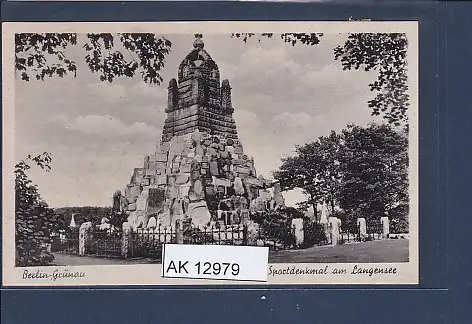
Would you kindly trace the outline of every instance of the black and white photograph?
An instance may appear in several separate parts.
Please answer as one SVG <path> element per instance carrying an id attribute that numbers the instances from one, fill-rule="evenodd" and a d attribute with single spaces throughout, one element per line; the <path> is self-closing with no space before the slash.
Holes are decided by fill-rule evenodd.
<path id="1" fill-rule="evenodd" d="M 64 267 L 87 269 L 112 267 L 119 277 L 120 268 L 131 273 L 140 267 L 160 267 L 165 244 L 253 246 L 268 248 L 269 283 L 352 283 L 376 283 L 371 274 L 399 271 L 398 283 L 417 281 L 418 256 L 417 117 L 417 31 L 415 23 L 375 23 L 354 21 L 331 23 L 218 23 L 115 24 L 62 24 L 47 26 L 14 25 L 3 35 L 5 75 L 10 82 L 4 84 L 4 166 L 3 199 L 11 202 L 3 211 L 4 274 L 31 268 L 43 272 Z M 310 276 L 310 269 L 353 265 L 361 279 Z M 302 276 L 273 276 L 271 272 L 303 264 Z M 104 283 L 109 282 L 111 273 L 102 273 Z M 381 279 L 377 283 L 394 282 L 396 278 Z M 156 275 L 155 283 L 166 284 Z"/>

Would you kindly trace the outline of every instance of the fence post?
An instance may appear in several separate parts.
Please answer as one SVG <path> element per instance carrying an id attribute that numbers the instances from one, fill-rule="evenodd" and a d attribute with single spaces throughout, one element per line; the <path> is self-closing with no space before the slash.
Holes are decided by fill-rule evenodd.
<path id="1" fill-rule="evenodd" d="M 388 238 L 390 232 L 389 227 L 390 227 L 389 222 L 389 218 L 387 217 L 381 217 L 382 229 L 382 238 Z"/>
<path id="2" fill-rule="evenodd" d="M 91 243 L 93 238 L 92 229 L 92 223 L 90 222 L 85 222 L 83 223 L 82 223 L 79 229 L 79 255 L 81 256 L 85 255 Z"/>
<path id="3" fill-rule="evenodd" d="M 126 259 L 133 253 L 130 253 L 131 248 L 130 243 L 131 231 L 131 227 L 129 223 L 125 221 L 122 225 L 122 237 L 121 252 L 121 256 Z"/>
<path id="4" fill-rule="evenodd" d="M 329 221 L 331 225 L 331 229 L 332 245 L 337 245 L 339 242 L 341 220 L 335 217 L 329 217 Z"/>
<path id="5" fill-rule="evenodd" d="M 292 219 L 292 228 L 294 229 L 295 239 L 296 246 L 298 247 L 302 246 L 302 245 L 304 241 L 303 220 L 304 219 L 298 218 L 294 218 L 296 219 Z"/>
<path id="6" fill-rule="evenodd" d="M 183 244 L 183 231 L 182 227 L 181 220 L 176 220 L 175 224 L 175 228 L 176 242 L 178 244 Z"/>
<path id="7" fill-rule="evenodd" d="M 364 218 L 358 218 L 357 221 L 357 223 L 359 231 L 359 235 L 361 239 L 365 238 L 367 236 L 366 219 Z"/>

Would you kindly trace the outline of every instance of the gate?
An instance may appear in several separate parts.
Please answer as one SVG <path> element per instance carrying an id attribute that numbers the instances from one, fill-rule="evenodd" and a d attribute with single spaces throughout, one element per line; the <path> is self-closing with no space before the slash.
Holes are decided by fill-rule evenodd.
<path id="1" fill-rule="evenodd" d="M 377 220 L 373 221 L 367 222 L 366 227 L 367 236 L 367 240 L 377 240 L 382 239 L 383 233 L 383 226 L 380 220 Z"/>
<path id="2" fill-rule="evenodd" d="M 183 238 L 184 244 L 192 244 L 215 245 L 247 245 L 247 225 L 221 225 L 219 226 L 204 227 L 203 229 L 195 229 L 191 228 L 183 231 Z"/>
<path id="3" fill-rule="evenodd" d="M 69 254 L 78 255 L 79 249 L 79 227 L 70 229 L 60 230 L 58 234 L 53 237 L 51 243 L 51 252 L 60 252 Z"/>
<path id="4" fill-rule="evenodd" d="M 345 243 L 360 242 L 361 240 L 360 231 L 360 227 L 358 224 L 352 223 L 345 223 L 343 222 L 339 228 L 339 239 L 341 244 Z"/>
<path id="5" fill-rule="evenodd" d="M 132 230 L 127 234 L 129 239 L 129 253 L 130 257 L 145 257 L 158 259 L 161 258 L 163 244 L 172 243 L 176 243 L 176 231 L 171 227 L 163 227 L 160 225 L 156 228 L 151 229 L 147 228 L 140 228 Z"/>
<path id="6" fill-rule="evenodd" d="M 296 244 L 295 233 L 295 227 L 289 226 L 280 228 L 259 225 L 257 232 L 257 245 L 261 244 L 264 246 L 269 247 L 269 250 L 273 250 L 273 251 L 286 249 L 295 248 Z"/>
<path id="7" fill-rule="evenodd" d="M 121 257 L 122 239 L 122 230 L 117 228 L 111 228 L 107 229 L 95 229 L 92 231 L 93 239 L 91 243 L 90 247 L 87 252 L 92 255 L 98 256 L 115 257 Z"/>

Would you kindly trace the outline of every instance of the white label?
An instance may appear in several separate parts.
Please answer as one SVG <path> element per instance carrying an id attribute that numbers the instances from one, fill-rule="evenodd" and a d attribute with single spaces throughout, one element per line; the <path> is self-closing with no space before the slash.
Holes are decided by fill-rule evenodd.
<path id="1" fill-rule="evenodd" d="M 231 246 L 219 245 L 203 245 L 165 244 L 163 250 L 162 277 L 175 278 L 212 279 L 228 280 L 251 281 L 267 281 L 268 255 L 268 247 Z"/>

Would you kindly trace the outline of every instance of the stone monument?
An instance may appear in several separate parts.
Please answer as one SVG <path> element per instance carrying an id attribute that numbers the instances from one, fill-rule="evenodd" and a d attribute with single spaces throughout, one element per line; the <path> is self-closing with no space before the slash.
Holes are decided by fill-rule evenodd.
<path id="1" fill-rule="evenodd" d="M 123 191 L 116 191 L 114 197 L 114 209 L 118 209 L 128 215 L 128 223 L 131 228 L 163 226 L 175 226 L 177 221 L 192 224 L 197 227 L 242 224 L 249 224 L 252 214 L 273 210 L 284 209 L 284 200 L 278 184 L 257 175 L 253 159 L 247 156 L 239 139 L 233 115 L 234 110 L 231 95 L 231 87 L 227 78 L 220 83 L 220 72 L 218 66 L 205 49 L 201 34 L 196 34 L 193 48 L 183 60 L 178 69 L 178 78 L 169 80 L 167 114 L 163 128 L 162 137 L 154 153 L 145 157 L 143 167 L 134 169 L 130 182 Z"/>

